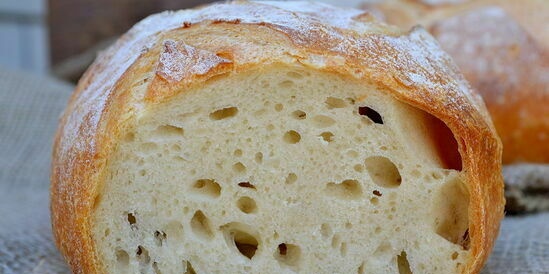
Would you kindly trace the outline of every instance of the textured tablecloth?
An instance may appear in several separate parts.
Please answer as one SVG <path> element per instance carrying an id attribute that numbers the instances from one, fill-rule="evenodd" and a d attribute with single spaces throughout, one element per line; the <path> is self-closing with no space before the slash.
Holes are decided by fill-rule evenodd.
<path id="1" fill-rule="evenodd" d="M 23 273 L 69 273 L 68 269 L 52 241 L 49 213 L 49 174 L 51 146 L 59 115 L 64 107 L 72 90 L 72 86 L 58 81 L 6 71 L 0 68 L 0 274 Z M 541 213 L 524 216 L 507 217 L 503 222 L 500 234 L 494 250 L 483 272 L 487 274 L 524 273 L 549 273 L 549 213 Z"/>
<path id="2" fill-rule="evenodd" d="M 58 119 L 74 87 L 59 81 L 10 72 L 0 68 L 0 274 L 23 273 L 68 273 L 68 270 L 52 241 L 49 213 L 49 172 L 52 142 Z"/>

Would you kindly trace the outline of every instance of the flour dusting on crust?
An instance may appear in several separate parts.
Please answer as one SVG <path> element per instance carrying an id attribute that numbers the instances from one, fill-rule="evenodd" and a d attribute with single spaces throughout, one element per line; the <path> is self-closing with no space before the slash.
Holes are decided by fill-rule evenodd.
<path id="1" fill-rule="evenodd" d="M 168 40 L 164 42 L 164 49 L 160 56 L 159 64 L 156 73 L 163 78 L 169 81 L 176 82 L 183 80 L 183 79 L 192 75 L 204 75 L 212 69 L 220 64 L 232 62 L 230 60 L 222 58 L 211 52 L 204 50 L 197 49 L 182 42 L 176 42 L 172 40 Z"/>

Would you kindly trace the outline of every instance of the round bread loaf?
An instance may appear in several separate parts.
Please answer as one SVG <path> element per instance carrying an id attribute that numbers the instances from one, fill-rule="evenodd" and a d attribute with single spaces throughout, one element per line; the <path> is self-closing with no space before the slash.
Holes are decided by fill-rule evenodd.
<path id="1" fill-rule="evenodd" d="M 389 22 L 405 28 L 418 24 L 424 25 L 439 42 L 442 48 L 451 55 L 474 89 L 478 90 L 484 99 L 503 144 L 503 164 L 523 162 L 549 163 L 549 29 L 546 24 L 549 20 L 549 1 L 543 0 L 510 1 L 506 0 L 450 1 L 418 0 L 395 0 L 364 6 Z"/>
<path id="2" fill-rule="evenodd" d="M 51 195 L 52 224 L 56 242 L 74 273 L 461 273 L 478 273 L 492 248 L 503 213 L 504 200 L 501 173 L 501 145 L 480 96 L 473 93 L 453 63 L 426 31 L 417 27 L 407 33 L 381 23 L 360 11 L 304 2 L 233 2 L 206 6 L 198 9 L 163 13 L 144 19 L 99 57 L 80 81 L 62 118 L 54 146 Z"/>

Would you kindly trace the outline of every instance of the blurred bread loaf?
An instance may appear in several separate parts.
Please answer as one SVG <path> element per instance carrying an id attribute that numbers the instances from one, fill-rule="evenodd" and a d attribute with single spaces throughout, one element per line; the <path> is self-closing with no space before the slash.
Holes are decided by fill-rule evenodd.
<path id="1" fill-rule="evenodd" d="M 492 249 L 503 213 L 503 196 L 501 174 L 501 145 L 481 99 L 471 90 L 451 60 L 428 33 L 419 27 L 407 32 L 380 23 L 361 11 L 305 2 L 251 2 L 237 1 L 154 15 L 140 22 L 97 59 L 80 81 L 60 123 L 53 153 L 51 200 L 52 220 L 55 240 L 74 273 L 460 273 L 478 273 Z"/>
<path id="2" fill-rule="evenodd" d="M 389 0 L 373 5 L 365 5 L 366 9 L 378 15 L 388 22 L 405 28 L 418 24 L 424 25 L 439 42 L 442 48 L 451 55 L 469 82 L 483 97 L 504 145 L 503 154 L 503 164 L 524 162 L 549 163 L 549 1 L 537 0 L 514 1 L 508 0 L 452 1 L 405 1 L 393 1 Z"/>

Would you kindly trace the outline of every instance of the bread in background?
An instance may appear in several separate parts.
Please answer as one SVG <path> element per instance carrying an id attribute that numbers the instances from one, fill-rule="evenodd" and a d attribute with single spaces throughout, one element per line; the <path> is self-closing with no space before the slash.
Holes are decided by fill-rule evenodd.
<path id="1" fill-rule="evenodd" d="M 380 3 L 364 5 L 365 9 L 370 10 L 388 22 L 406 28 L 419 24 L 424 25 L 453 58 L 469 82 L 483 97 L 504 145 L 503 156 L 503 164 L 526 162 L 549 163 L 549 1 L 541 0 L 512 1 L 504 0 L 466 1 L 408 1 L 388 0 Z"/>

